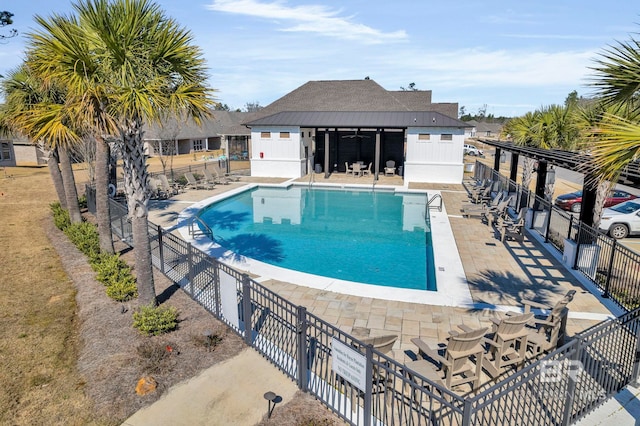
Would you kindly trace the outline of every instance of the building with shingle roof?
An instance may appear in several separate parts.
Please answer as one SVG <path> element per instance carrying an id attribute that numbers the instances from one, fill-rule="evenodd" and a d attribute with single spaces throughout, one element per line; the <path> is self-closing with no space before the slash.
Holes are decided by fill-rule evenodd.
<path id="1" fill-rule="evenodd" d="M 149 155 L 157 155 L 162 148 L 165 154 L 172 153 L 176 154 L 203 153 L 207 151 L 217 151 L 233 159 L 247 159 L 250 134 L 250 130 L 241 123 L 253 117 L 252 113 L 232 111 L 216 111 L 211 111 L 211 116 L 203 120 L 200 126 L 191 120 L 182 122 L 173 117 L 161 124 L 154 124 L 145 129 L 144 139 Z"/>
<path id="2" fill-rule="evenodd" d="M 431 103 L 432 91 L 388 91 L 373 80 L 310 81 L 258 111 L 245 125 L 251 129 L 251 172 L 253 176 L 298 178 L 312 172 L 323 172 L 325 176 L 337 172 L 346 172 L 353 162 L 371 166 L 375 180 L 382 171 L 392 170 L 404 176 L 406 181 L 423 182 L 458 183 L 462 181 L 464 132 L 467 124 L 457 119 L 458 103 Z"/>

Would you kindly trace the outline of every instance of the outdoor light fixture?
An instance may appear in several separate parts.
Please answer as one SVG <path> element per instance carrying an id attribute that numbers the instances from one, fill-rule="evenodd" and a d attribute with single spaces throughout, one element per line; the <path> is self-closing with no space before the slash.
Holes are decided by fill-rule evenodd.
<path id="1" fill-rule="evenodd" d="M 277 402 L 278 397 L 274 392 L 270 391 L 269 391 L 264 394 L 264 398 L 268 401 L 268 418 L 270 418 L 274 408 Z"/>

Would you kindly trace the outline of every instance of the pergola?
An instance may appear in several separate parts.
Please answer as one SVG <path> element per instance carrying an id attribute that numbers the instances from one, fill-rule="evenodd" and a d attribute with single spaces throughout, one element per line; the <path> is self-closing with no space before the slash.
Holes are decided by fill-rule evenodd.
<path id="1" fill-rule="evenodd" d="M 580 215 L 580 220 L 587 225 L 593 225 L 593 210 L 595 206 L 596 194 L 597 189 L 594 178 L 584 166 L 591 161 L 588 155 L 575 152 L 552 149 L 546 149 L 516 145 L 510 142 L 480 139 L 479 142 L 495 147 L 494 169 L 499 172 L 501 156 L 503 150 L 511 153 L 510 179 L 515 181 L 517 177 L 518 161 L 520 154 L 538 161 L 535 194 L 543 199 L 549 164 L 576 172 L 584 174 L 582 198 L 582 207 Z M 618 182 L 640 189 L 640 164 L 632 162 L 620 176 Z"/>

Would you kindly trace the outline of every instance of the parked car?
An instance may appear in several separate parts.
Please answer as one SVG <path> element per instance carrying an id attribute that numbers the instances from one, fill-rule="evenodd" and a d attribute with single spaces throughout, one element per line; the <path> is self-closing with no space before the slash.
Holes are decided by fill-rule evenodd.
<path id="1" fill-rule="evenodd" d="M 483 151 L 479 149 L 473 145 L 468 144 L 464 144 L 464 146 L 463 151 L 465 155 L 479 156 L 483 156 Z"/>
<path id="2" fill-rule="evenodd" d="M 607 233 L 612 237 L 616 239 L 621 239 L 631 235 L 635 235 L 640 234 L 640 200 L 630 200 L 610 208 L 605 209 L 599 226 L 600 230 Z"/>
<path id="3" fill-rule="evenodd" d="M 575 192 L 558 196 L 555 201 L 555 205 L 564 210 L 570 211 L 578 214 L 581 210 L 582 196 L 582 191 L 577 191 Z M 610 207 L 638 197 L 622 190 L 614 190 L 608 198 L 606 199 L 604 207 Z"/>

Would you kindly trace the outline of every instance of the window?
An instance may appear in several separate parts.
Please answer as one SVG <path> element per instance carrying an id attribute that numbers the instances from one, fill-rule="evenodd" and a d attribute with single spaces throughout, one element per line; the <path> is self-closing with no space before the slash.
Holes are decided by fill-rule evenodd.
<path id="1" fill-rule="evenodd" d="M 423 133 L 419 134 L 418 135 L 418 140 L 421 141 L 425 141 L 430 140 L 430 134 L 426 134 Z"/>
<path id="2" fill-rule="evenodd" d="M 261 138 L 264 139 L 270 139 L 271 137 L 271 132 L 261 132 Z"/>
<path id="3" fill-rule="evenodd" d="M 304 131 L 301 132 L 301 137 L 304 138 Z"/>
<path id="4" fill-rule="evenodd" d="M 452 134 L 442 134 L 441 136 L 441 140 L 444 141 L 452 141 Z"/>
<path id="5" fill-rule="evenodd" d="M 200 140 L 193 140 L 193 147 L 194 151 L 202 151 L 204 147 L 204 145 L 203 140 L 199 139 Z"/>
<path id="6" fill-rule="evenodd" d="M 289 139 L 290 137 L 290 132 L 280 132 L 280 139 Z"/>
<path id="7" fill-rule="evenodd" d="M 10 144 L 6 142 L 2 142 L 1 144 L 0 142 L 0 160 L 9 160 L 11 159 L 11 155 Z"/>

